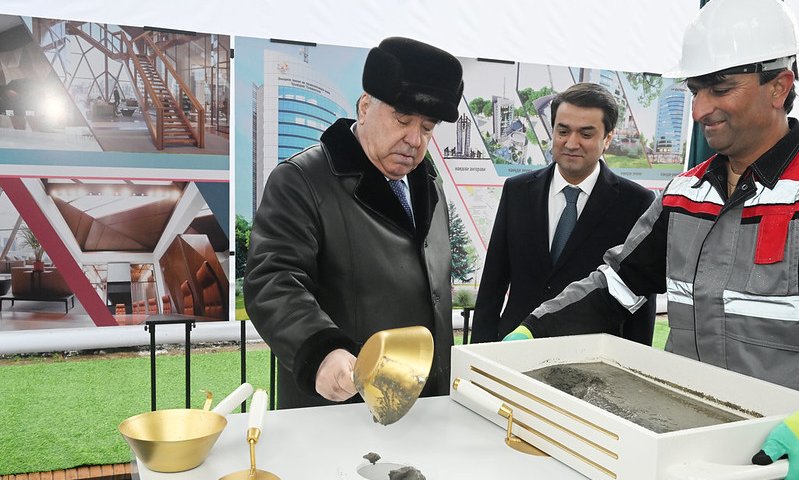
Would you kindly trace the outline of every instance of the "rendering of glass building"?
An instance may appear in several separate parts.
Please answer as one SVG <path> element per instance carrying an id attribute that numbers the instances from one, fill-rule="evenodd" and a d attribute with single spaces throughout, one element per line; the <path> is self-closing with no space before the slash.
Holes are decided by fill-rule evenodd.
<path id="1" fill-rule="evenodd" d="M 686 135 L 684 119 L 689 105 L 687 89 L 683 84 L 675 83 L 666 88 L 658 101 L 655 137 L 655 160 L 659 163 L 676 163 L 682 161 L 683 151 L 683 145 L 686 140 Z"/>
<path id="2" fill-rule="evenodd" d="M 309 47 L 301 47 L 298 54 L 292 56 L 272 50 L 264 50 L 264 81 L 262 99 L 258 102 L 256 114 L 261 128 L 262 142 L 257 143 L 259 150 L 255 156 L 256 205 L 260 203 L 262 189 L 271 170 L 279 163 L 319 141 L 322 132 L 338 118 L 352 116 L 345 97 L 336 89 L 328 79 L 314 69 L 311 63 Z"/>

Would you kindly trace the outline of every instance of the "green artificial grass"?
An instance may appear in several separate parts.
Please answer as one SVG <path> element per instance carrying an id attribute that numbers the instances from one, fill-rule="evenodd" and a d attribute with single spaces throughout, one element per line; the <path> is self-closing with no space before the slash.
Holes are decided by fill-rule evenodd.
<path id="1" fill-rule="evenodd" d="M 99 465 L 130 462 L 132 458 L 129 448 L 117 429 L 118 424 L 127 417 L 150 410 L 149 355 L 138 358 L 41 360 L 0 366 L 0 475 L 65 469 L 83 465 Z M 214 393 L 214 406 L 240 384 L 240 352 L 197 353 L 191 355 L 191 400 L 193 408 L 201 408 L 205 399 L 204 388 Z M 185 408 L 185 357 L 181 355 L 157 356 L 157 409 Z M 248 381 L 258 388 L 268 389 L 269 350 L 247 351 Z"/>

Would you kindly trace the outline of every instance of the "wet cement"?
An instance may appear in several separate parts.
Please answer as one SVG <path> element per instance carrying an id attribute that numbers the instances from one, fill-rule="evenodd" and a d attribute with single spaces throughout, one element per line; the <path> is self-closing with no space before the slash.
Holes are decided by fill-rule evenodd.
<path id="1" fill-rule="evenodd" d="M 389 471 L 389 480 L 426 480 L 426 478 L 419 470 L 415 468 L 410 466 L 406 466 L 396 470 Z"/>
<path id="2" fill-rule="evenodd" d="M 388 480 L 426 480 L 426 477 L 421 472 L 421 471 L 411 466 L 404 466 L 394 470 L 390 470 L 388 473 Z M 369 452 L 362 457 L 374 465 L 381 459 L 380 455 L 374 452 Z"/>
<path id="3" fill-rule="evenodd" d="M 653 383 L 615 366 L 599 362 L 553 365 L 522 373 L 528 376 L 585 401 L 615 415 L 626 419 L 656 433 L 663 433 L 705 426 L 727 423 L 746 419 L 739 416 Z"/>

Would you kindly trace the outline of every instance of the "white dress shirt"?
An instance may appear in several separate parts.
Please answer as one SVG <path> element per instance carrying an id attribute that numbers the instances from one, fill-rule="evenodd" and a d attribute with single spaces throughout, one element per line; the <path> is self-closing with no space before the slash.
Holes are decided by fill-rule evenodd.
<path id="1" fill-rule="evenodd" d="M 403 190 L 407 202 L 411 209 L 411 213 L 412 217 L 414 216 L 413 211 L 413 206 L 410 194 L 410 190 L 407 175 L 399 179 L 406 186 Z M 355 131 L 357 123 L 358 122 L 354 122 L 350 128 L 350 129 L 355 136 Z M 384 176 L 387 182 L 390 180 L 389 178 Z M 412 218 L 412 220 L 415 225 L 415 218 Z M 563 200 L 563 201 L 565 205 L 565 200 Z"/>
<path id="2" fill-rule="evenodd" d="M 600 168 L 598 161 L 595 167 L 591 174 L 580 183 L 576 185 L 572 185 L 565 180 L 556 164 L 549 189 L 548 202 L 549 247 L 551 248 L 558 221 L 566 205 L 566 198 L 562 191 L 567 186 L 579 187 L 581 191 L 578 197 L 577 206 L 578 219 L 598 179 Z"/>

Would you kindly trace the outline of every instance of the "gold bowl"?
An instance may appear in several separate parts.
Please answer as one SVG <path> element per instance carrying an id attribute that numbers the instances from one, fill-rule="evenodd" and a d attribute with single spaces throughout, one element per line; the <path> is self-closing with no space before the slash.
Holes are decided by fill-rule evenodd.
<path id="1" fill-rule="evenodd" d="M 227 424 L 226 417 L 211 411 L 191 409 L 167 409 L 140 414 L 124 420 L 118 427 L 120 432 L 137 456 L 147 468 L 153 471 L 170 473 L 188 470 L 199 466 L 205 459 L 221 433 Z"/>
<path id="2" fill-rule="evenodd" d="M 353 380 L 358 391 L 371 411 L 376 422 L 386 425 L 396 422 L 408 412 L 419 396 L 427 380 L 433 359 L 434 347 L 432 335 L 426 327 L 414 326 L 380 331 L 371 336 L 364 345 L 357 358 L 353 373 Z"/>

